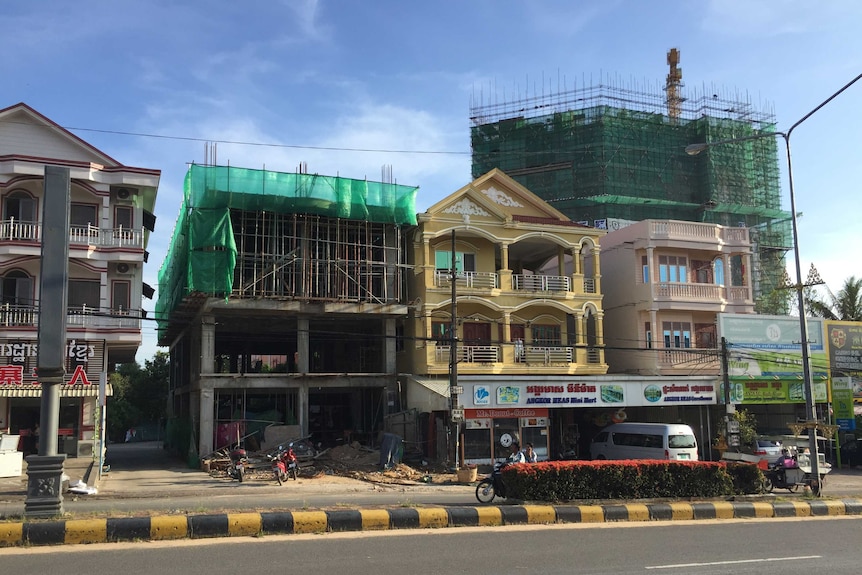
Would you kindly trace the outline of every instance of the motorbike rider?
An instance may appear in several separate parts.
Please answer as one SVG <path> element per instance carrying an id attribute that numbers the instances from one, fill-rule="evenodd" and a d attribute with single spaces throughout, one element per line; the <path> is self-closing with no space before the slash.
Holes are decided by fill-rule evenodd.
<path id="1" fill-rule="evenodd" d="M 776 461 L 775 465 L 781 482 L 786 484 L 786 470 L 798 467 L 796 459 L 791 456 L 789 449 L 783 448 L 780 456 Z"/>
<path id="2" fill-rule="evenodd" d="M 518 442 L 513 442 L 510 447 L 511 452 L 506 460 L 506 464 L 526 463 L 526 459 L 523 452 L 521 451 L 520 446 Z"/>

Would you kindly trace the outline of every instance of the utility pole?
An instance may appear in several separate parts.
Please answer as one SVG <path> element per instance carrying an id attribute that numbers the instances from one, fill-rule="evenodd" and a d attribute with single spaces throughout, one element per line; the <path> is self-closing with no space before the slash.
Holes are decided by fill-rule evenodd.
<path id="1" fill-rule="evenodd" d="M 450 351 L 450 422 L 449 461 L 454 463 L 454 467 L 458 470 L 459 464 L 460 423 L 463 419 L 463 411 L 460 407 L 459 396 L 461 389 L 457 384 L 458 346 L 457 329 L 457 288 L 456 233 L 453 228 L 451 244 L 451 267 L 450 271 L 451 289 Z"/>
<path id="2" fill-rule="evenodd" d="M 41 391 L 40 432 L 38 455 L 27 456 L 28 484 L 24 515 L 30 517 L 53 517 L 63 514 L 62 477 L 66 454 L 57 454 L 60 398 L 60 389 L 65 376 L 68 268 L 71 182 L 69 168 L 46 165 L 44 175 L 44 190 L 41 244 L 37 368 Z"/>

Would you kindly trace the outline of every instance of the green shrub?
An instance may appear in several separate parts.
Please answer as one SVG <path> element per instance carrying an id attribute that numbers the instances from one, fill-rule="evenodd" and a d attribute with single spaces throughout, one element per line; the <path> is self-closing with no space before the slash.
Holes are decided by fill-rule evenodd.
<path id="1" fill-rule="evenodd" d="M 650 460 L 622 460 L 618 461 L 559 461 L 512 465 L 502 471 L 510 498 L 533 501 L 559 501 L 607 499 L 680 498 L 711 498 L 746 493 L 758 493 L 762 480 L 762 474 L 756 466 L 743 464 L 727 464 L 720 462 L 697 462 Z"/>

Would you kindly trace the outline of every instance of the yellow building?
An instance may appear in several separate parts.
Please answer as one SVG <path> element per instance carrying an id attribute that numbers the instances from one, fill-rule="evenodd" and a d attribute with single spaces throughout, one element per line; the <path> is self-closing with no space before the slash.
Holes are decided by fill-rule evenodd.
<path id="1" fill-rule="evenodd" d="M 557 447 L 549 436 L 551 414 L 547 407 L 528 408 L 515 400 L 508 409 L 505 401 L 488 410 L 478 410 L 475 401 L 456 402 L 450 399 L 452 334 L 455 330 L 457 385 L 464 387 L 465 399 L 472 393 L 471 382 L 505 383 L 525 398 L 529 387 L 548 383 L 549 378 L 601 375 L 607 373 L 603 346 L 601 276 L 599 240 L 606 232 L 575 223 L 499 170 L 492 170 L 418 215 L 418 224 L 408 248 L 408 263 L 414 269 L 409 288 L 410 312 L 403 329 L 403 346 L 399 346 L 399 371 L 406 374 L 408 406 L 435 414 L 436 429 L 443 428 L 450 408 L 464 406 L 466 460 L 484 460 L 493 455 L 494 436 L 508 429 L 524 442 L 532 441 L 540 455 L 546 457 Z M 476 434 L 470 430 L 497 429 L 495 433 Z M 437 446 L 444 445 L 438 434 Z"/>

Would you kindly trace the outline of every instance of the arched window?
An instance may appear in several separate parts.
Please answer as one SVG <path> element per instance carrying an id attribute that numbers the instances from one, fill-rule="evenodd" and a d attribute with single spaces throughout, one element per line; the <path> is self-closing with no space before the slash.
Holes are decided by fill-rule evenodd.
<path id="1" fill-rule="evenodd" d="M 4 198 L 3 213 L 3 219 L 8 220 L 15 219 L 16 221 L 27 222 L 36 222 L 36 199 L 31 196 L 27 193 L 19 190 L 11 193 Z"/>
<path id="2" fill-rule="evenodd" d="M 0 302 L 5 305 L 29 306 L 33 306 L 33 285 L 32 278 L 27 274 L 20 270 L 12 270 L 5 274 L 0 282 Z"/>
<path id="3" fill-rule="evenodd" d="M 714 276 L 716 285 L 725 285 L 724 266 L 724 261 L 720 258 L 714 259 Z"/>

